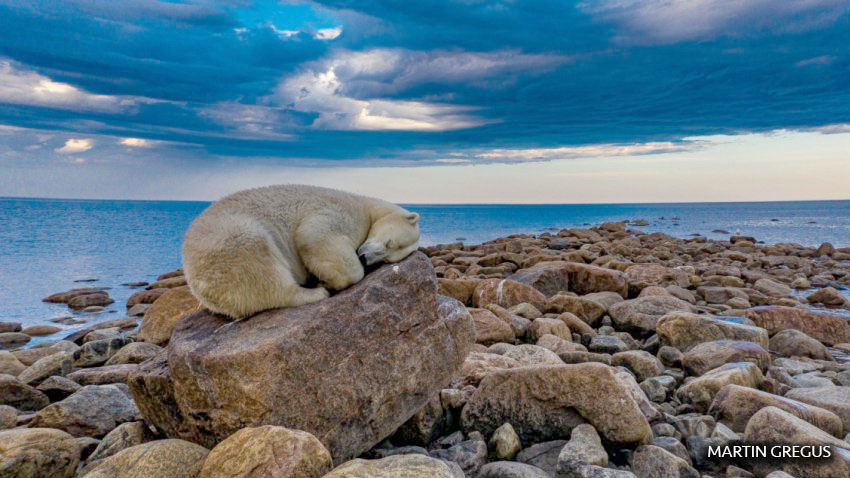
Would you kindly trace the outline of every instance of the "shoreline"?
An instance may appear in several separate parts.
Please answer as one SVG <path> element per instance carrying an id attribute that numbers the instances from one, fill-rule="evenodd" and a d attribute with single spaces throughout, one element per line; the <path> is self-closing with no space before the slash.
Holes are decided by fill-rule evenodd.
<path id="1" fill-rule="evenodd" d="M 724 241 L 643 232 L 626 222 L 607 222 L 595 227 L 513 235 L 474 245 L 455 243 L 423 247 L 401 263 L 378 268 L 354 286 L 325 300 L 340 309 L 342 324 L 363 324 L 345 332 L 348 339 L 322 352 L 330 363 L 356 353 L 370 397 L 393 390 L 392 386 L 432 387 L 415 392 L 431 401 L 398 402 L 408 420 L 400 427 L 385 413 L 367 419 L 382 431 L 366 432 L 344 446 L 322 434 L 315 418 L 302 418 L 337 458 L 365 457 L 360 466 L 428 466 L 434 476 L 502 476 L 498 470 L 519 469 L 541 478 L 563 473 L 634 478 L 654 468 L 720 478 L 738 470 L 764 475 L 778 469 L 803 477 L 812 466 L 824 471 L 847 465 L 839 455 L 815 464 L 781 456 L 754 464 L 724 453 L 732 444 L 771 441 L 799 445 L 822 443 L 850 449 L 844 435 L 850 428 L 850 248 L 759 243 L 752 237 L 737 236 Z M 0 353 L 0 433 L 14 441 L 34 435 L 75 442 L 70 462 L 79 476 L 145 451 L 186 447 L 207 463 L 218 453 L 243 453 L 227 445 L 231 431 L 201 409 L 176 413 L 165 404 L 195 407 L 207 402 L 208 394 L 192 392 L 194 379 L 226 389 L 257 383 L 250 391 L 217 395 L 212 409 L 242 410 L 246 424 L 256 420 L 243 406 L 244 393 L 278 393 L 281 386 L 293 393 L 346 362 L 309 373 L 284 386 L 275 381 L 291 372 L 266 375 L 268 366 L 306 367 L 303 348 L 278 356 L 275 352 L 300 347 L 291 334 L 318 340 L 306 350 L 329 346 L 321 334 L 300 331 L 294 319 L 321 310 L 323 303 L 262 313 L 262 322 L 279 321 L 258 336 L 256 317 L 233 323 L 202 310 L 178 269 L 158 276 L 156 282 L 125 284 L 138 289 L 126 303 L 114 303 L 106 290 L 93 287 L 52 294 L 47 300 L 82 310 L 126 309 L 129 317 L 94 323 L 54 342 L 20 343 Z M 421 334 L 428 320 L 454 321 L 449 339 L 463 354 L 424 353 L 444 341 L 421 347 L 409 334 Z M 432 361 L 438 363 L 427 382 L 412 382 L 392 371 Z M 313 403 L 319 414 L 350 413 L 353 420 L 366 411 L 336 406 L 332 397 Z M 292 415 L 285 402 L 262 400 L 262 416 Z M 8 345 L 25 338 L 16 325 L 0 322 L 0 339 Z M 187 414 L 195 414 L 213 434 L 192 432 L 195 423 L 181 423 Z M 412 323 L 375 344 L 373 334 L 385 334 L 401 318 Z M 347 374 L 323 385 L 343 388 L 332 396 L 348 396 Z M 180 383 L 186 392 L 178 397 L 155 383 Z M 214 365 L 225 363 L 242 370 L 237 381 Z M 164 467 L 162 452 L 149 452 L 145 459 Z M 246 427 L 240 433 L 264 436 L 266 428 Z M 433 291 L 449 300 L 434 309 Z M 264 353 L 255 348 L 276 340 L 282 341 Z M 368 350 L 339 351 L 356 342 Z M 267 365 L 255 364 L 256 354 L 267 356 Z M 57 452 L 43 448 L 45 464 Z M 237 327 L 228 340 L 218 331 Z M 290 437 L 287 428 L 274 427 L 275 432 Z M 278 338 L 273 331 L 296 327 Z M 189 369 L 179 364 L 191 356 Z M 209 332 L 192 335 L 197 326 Z"/>

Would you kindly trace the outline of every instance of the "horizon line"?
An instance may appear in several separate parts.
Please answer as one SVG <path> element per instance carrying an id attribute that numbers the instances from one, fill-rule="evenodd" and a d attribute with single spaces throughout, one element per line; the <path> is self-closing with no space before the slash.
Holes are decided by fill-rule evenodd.
<path id="1" fill-rule="evenodd" d="M 689 201 L 674 201 L 664 202 L 660 201 L 640 202 L 597 202 L 575 203 L 491 203 L 479 202 L 457 203 L 413 203 L 401 201 L 388 201 L 405 206 L 532 206 L 585 206 L 596 205 L 600 206 L 639 205 L 716 204 L 756 204 L 765 203 L 840 202 L 850 201 L 850 197 L 839 199 L 806 199 L 796 200 L 792 199 L 772 200 L 745 200 Z M 219 200 L 163 199 L 137 199 L 115 198 L 76 198 L 54 197 L 16 196 L 6 196 L 0 195 L 0 200 L 41 200 L 64 201 L 105 201 L 144 202 L 206 203 L 212 203 Z"/>

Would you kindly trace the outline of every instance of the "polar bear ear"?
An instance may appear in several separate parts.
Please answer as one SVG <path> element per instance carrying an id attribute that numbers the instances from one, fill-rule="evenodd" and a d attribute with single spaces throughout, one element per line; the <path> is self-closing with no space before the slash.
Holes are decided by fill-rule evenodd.
<path id="1" fill-rule="evenodd" d="M 419 214 L 414 212 L 413 213 L 409 213 L 406 217 L 407 220 L 412 224 L 416 224 L 419 218 Z"/>

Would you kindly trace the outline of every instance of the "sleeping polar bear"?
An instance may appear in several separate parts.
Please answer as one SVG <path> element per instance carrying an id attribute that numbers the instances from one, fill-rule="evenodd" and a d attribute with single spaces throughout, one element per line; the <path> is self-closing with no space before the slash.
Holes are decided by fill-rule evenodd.
<path id="1" fill-rule="evenodd" d="M 316 302 L 329 296 L 328 289 L 341 290 L 364 278 L 364 266 L 382 262 L 398 262 L 417 249 L 419 237 L 418 215 L 386 201 L 325 188 L 302 185 L 278 185 L 237 192 L 216 202 L 193 221 L 184 238 L 182 252 L 184 270 L 191 292 L 209 310 L 239 319 L 271 308 L 292 307 Z M 324 285 L 313 289 L 303 287 L 311 273 Z"/>

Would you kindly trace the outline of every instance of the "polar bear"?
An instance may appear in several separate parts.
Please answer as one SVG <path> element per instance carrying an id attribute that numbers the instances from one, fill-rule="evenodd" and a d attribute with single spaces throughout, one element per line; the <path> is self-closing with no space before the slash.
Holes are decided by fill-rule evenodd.
<path id="1" fill-rule="evenodd" d="M 185 235 L 182 248 L 183 267 L 188 284 L 195 297 L 210 310 L 239 320 L 267 309 L 298 306 L 319 301 L 329 296 L 328 289 L 341 290 L 364 278 L 364 267 L 381 262 L 399 262 L 418 248 L 419 234 L 418 215 L 386 201 L 331 189 L 304 185 L 278 185 L 241 191 L 225 197 L 212 205 L 193 221 Z M 315 288 L 302 287 L 312 274 L 322 285 Z"/>

